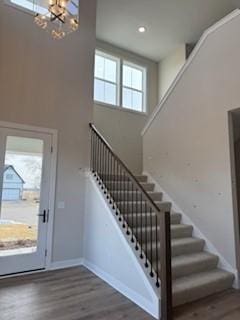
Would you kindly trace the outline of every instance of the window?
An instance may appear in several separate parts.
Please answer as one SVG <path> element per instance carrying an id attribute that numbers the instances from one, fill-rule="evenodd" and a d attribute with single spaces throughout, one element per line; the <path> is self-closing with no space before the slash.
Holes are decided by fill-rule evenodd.
<path id="1" fill-rule="evenodd" d="M 48 11 L 46 4 L 45 2 L 45 5 L 43 1 L 42 6 L 38 4 L 31 0 L 5 0 L 6 3 L 13 6 L 17 8 L 19 8 L 25 11 L 30 12 L 36 12 L 40 14 L 46 14 Z"/>
<path id="2" fill-rule="evenodd" d="M 13 174 L 6 174 L 6 180 L 13 180 Z"/>
<path id="3" fill-rule="evenodd" d="M 144 76 L 144 69 L 140 67 L 134 66 L 133 65 L 129 63 L 124 61 L 123 64 L 123 70 L 122 97 L 122 107 L 130 109 L 137 111 L 144 111 L 144 107 L 145 103 L 144 101 L 145 97 L 144 92 L 145 84 L 144 86 L 145 81 Z"/>
<path id="4" fill-rule="evenodd" d="M 97 52 L 95 56 L 95 72 L 94 95 L 94 100 L 97 101 L 113 105 L 118 105 L 119 101 L 118 94 L 119 87 L 119 83 L 118 79 L 119 75 L 119 61 L 117 58 L 107 55 L 103 53 Z"/>
<path id="5" fill-rule="evenodd" d="M 43 0 L 37 0 L 39 1 L 33 0 L 5 0 L 6 3 L 12 6 L 27 12 L 30 13 L 37 13 L 42 14 L 44 15 L 48 13 L 48 11 L 49 1 Z M 68 10 L 75 16 L 78 10 L 78 0 L 71 0 L 68 4 Z"/>
<path id="6" fill-rule="evenodd" d="M 97 102 L 103 103 L 126 109 L 142 112 L 146 112 L 146 68 L 139 66 L 127 61 L 122 61 L 117 57 L 106 54 L 97 50 L 95 56 L 95 71 L 94 94 L 94 100 Z"/>

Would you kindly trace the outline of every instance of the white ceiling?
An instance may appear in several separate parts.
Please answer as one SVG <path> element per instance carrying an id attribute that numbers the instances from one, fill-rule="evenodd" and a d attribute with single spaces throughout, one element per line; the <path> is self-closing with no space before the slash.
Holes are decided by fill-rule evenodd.
<path id="1" fill-rule="evenodd" d="M 98 0 L 97 19 L 97 38 L 139 54 L 154 60 L 158 61 L 164 57 L 182 43 L 192 43 L 197 41 L 205 29 L 236 8 L 240 5 L 240 1 L 236 0 Z M 141 35 L 137 30 L 139 26 L 146 26 L 147 32 Z"/>

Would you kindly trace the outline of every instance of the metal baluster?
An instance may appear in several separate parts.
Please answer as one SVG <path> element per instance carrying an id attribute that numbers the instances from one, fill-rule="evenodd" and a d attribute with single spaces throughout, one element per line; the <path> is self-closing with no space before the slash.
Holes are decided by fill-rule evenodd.
<path id="1" fill-rule="evenodd" d="M 138 191 L 136 187 L 135 192 L 135 207 L 136 207 L 135 211 L 135 215 L 136 219 L 135 217 L 136 233 L 136 237 L 137 239 L 135 248 L 138 252 L 139 246 L 138 247 L 139 235 L 138 220 L 139 207 L 138 209 Z"/>
<path id="2" fill-rule="evenodd" d="M 97 166 L 96 170 L 97 176 L 97 181 L 99 181 L 99 175 L 100 161 L 100 152 L 99 143 L 99 139 L 97 136 Z"/>
<path id="3" fill-rule="evenodd" d="M 113 198 L 112 200 L 113 196 L 112 198 L 113 185 L 110 185 L 113 183 L 112 180 L 113 164 L 113 156 L 111 152 L 110 153 L 110 168 L 109 181 L 110 195 L 111 195 L 110 198 L 110 203 L 112 206 L 113 202 Z"/>
<path id="4" fill-rule="evenodd" d="M 110 194 L 109 190 L 110 190 L 108 185 L 109 179 L 110 163 L 110 152 L 108 148 L 107 149 L 107 176 L 106 181 L 107 193 L 107 197 L 108 201 L 110 198 Z"/>
<path id="5" fill-rule="evenodd" d="M 141 194 L 140 199 L 141 205 L 140 203 L 141 208 L 140 213 L 141 211 L 140 222 L 140 245 L 141 247 L 140 258 L 143 259 L 143 201 L 142 192 Z"/>
<path id="6" fill-rule="evenodd" d="M 90 171 L 93 172 L 93 133 L 91 129 L 90 133 L 91 137 L 91 141 L 90 156 Z"/>
<path id="7" fill-rule="evenodd" d="M 131 182 L 131 196 L 132 194 L 131 201 L 131 212 L 132 218 L 131 216 L 132 220 L 131 218 L 132 222 L 132 230 L 135 228 L 134 223 L 134 205 L 133 207 L 134 203 L 133 201 L 134 199 L 134 189 L 133 182 Z M 131 239 L 132 243 L 134 242 L 133 231 L 132 233 L 132 237 Z"/>
<path id="8" fill-rule="evenodd" d="M 113 172 L 112 179 L 113 183 L 112 181 L 113 185 L 113 201 L 114 199 L 113 204 L 113 209 L 116 210 L 116 203 L 115 205 L 116 199 L 115 195 L 116 185 L 115 175 L 116 169 L 116 160 L 114 157 L 113 162 Z M 117 215 L 117 210 L 116 213 Z"/>
<path id="9" fill-rule="evenodd" d="M 117 188 L 117 195 L 118 195 L 121 189 L 121 172 L 120 174 L 121 167 L 119 162 L 118 161 L 117 174 L 118 185 Z M 119 208 L 121 208 L 119 218 L 120 223 L 122 220 L 122 205 L 121 201 L 118 200 L 119 204 Z"/>
<path id="10" fill-rule="evenodd" d="M 104 165 L 103 172 L 103 176 L 104 190 L 104 194 L 108 193 L 107 192 L 106 189 L 106 180 L 107 164 L 107 149 L 105 145 L 103 143 L 103 151 L 104 149 L 103 156 L 103 161 Z"/>
<path id="11" fill-rule="evenodd" d="M 95 176 L 95 162 L 96 146 L 96 137 L 94 132 L 91 128 L 91 131 L 93 139 L 93 151 L 92 149 L 93 155 L 92 153 L 93 159 L 93 164 L 92 171 Z"/>
<path id="12" fill-rule="evenodd" d="M 147 231 L 146 233 L 147 227 L 147 212 L 148 210 L 147 203 L 145 200 L 145 214 L 146 212 L 145 219 L 145 239 L 146 249 L 145 251 L 146 255 L 145 266 L 147 269 L 148 265 L 148 244 L 147 240 L 148 242 Z"/>
<path id="13" fill-rule="evenodd" d="M 150 272 L 150 276 L 152 277 L 154 276 L 153 271 L 153 265 L 152 267 L 153 261 L 153 224 L 152 213 L 152 209 L 150 206 L 150 240 L 151 244 L 150 257 L 151 268 Z M 158 236 L 157 228 L 157 224 L 155 225 L 156 229 L 156 245 L 158 245 L 158 239 L 157 234 Z M 156 247 L 156 251 L 158 251 L 157 249 Z"/>

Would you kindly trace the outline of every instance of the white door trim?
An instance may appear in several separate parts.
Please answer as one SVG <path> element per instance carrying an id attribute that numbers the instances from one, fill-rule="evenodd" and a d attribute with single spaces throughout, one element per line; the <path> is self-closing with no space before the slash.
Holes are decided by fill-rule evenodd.
<path id="1" fill-rule="evenodd" d="M 52 150 L 51 165 L 50 176 L 49 208 L 49 218 L 47 232 L 47 247 L 46 266 L 45 270 L 51 269 L 52 257 L 53 232 L 54 221 L 55 207 L 55 192 L 56 184 L 57 156 L 58 136 L 58 132 L 56 129 L 52 129 L 35 126 L 28 125 L 15 123 L 10 122 L 0 121 L 0 127 L 5 128 L 36 132 L 41 133 L 46 133 L 52 136 Z"/>

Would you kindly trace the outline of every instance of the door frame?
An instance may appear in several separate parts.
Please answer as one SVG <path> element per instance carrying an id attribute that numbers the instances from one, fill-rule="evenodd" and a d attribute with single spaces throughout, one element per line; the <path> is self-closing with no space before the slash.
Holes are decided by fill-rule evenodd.
<path id="1" fill-rule="evenodd" d="M 234 220 L 235 242 L 235 246 L 236 260 L 237 268 L 239 275 L 237 279 L 237 283 L 236 288 L 239 289 L 240 287 L 240 206 L 239 208 L 240 201 L 239 196 L 237 191 L 237 187 L 239 183 L 237 180 L 236 162 L 235 155 L 236 150 L 235 149 L 235 142 L 234 125 L 234 121 L 233 119 L 234 115 L 234 111 L 240 110 L 240 108 L 236 108 L 238 109 L 229 110 L 227 116 L 228 114 L 228 127 L 229 141 L 230 161 L 231 179 L 232 189 L 232 193 L 233 215 Z"/>
<path id="2" fill-rule="evenodd" d="M 47 243 L 46 248 L 47 252 L 46 259 L 46 265 L 44 271 L 51 270 L 53 247 L 52 249 L 53 239 L 54 216 L 55 214 L 55 194 L 56 186 L 57 164 L 57 156 L 58 136 L 58 132 L 56 129 L 52 129 L 36 126 L 21 124 L 10 122 L 0 121 L 0 127 L 10 129 L 14 129 L 33 132 L 49 134 L 52 138 L 51 153 L 52 154 L 51 161 L 50 177 L 49 182 L 49 217 L 47 229 Z"/>

